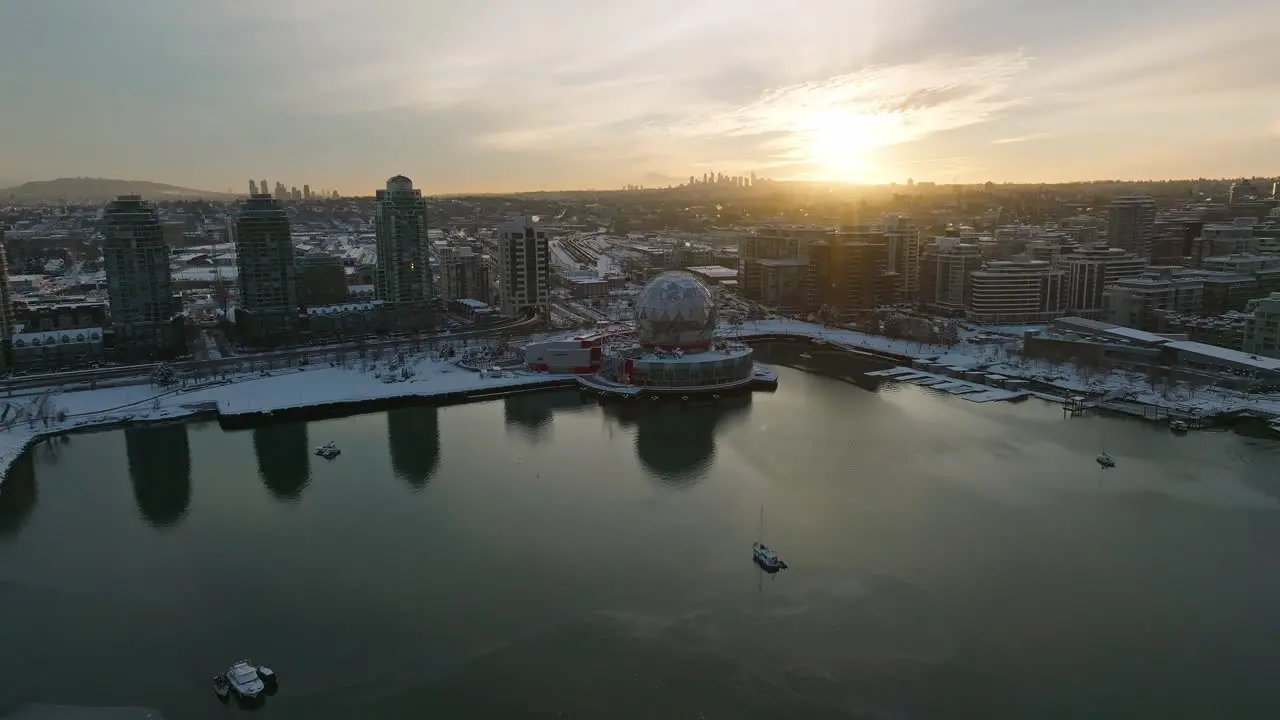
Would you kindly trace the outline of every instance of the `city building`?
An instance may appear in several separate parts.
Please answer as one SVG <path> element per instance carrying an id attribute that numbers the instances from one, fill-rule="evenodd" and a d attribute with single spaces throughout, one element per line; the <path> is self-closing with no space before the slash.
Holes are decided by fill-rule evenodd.
<path id="1" fill-rule="evenodd" d="M 754 363 L 750 346 L 715 338 L 717 315 L 715 301 L 710 289 L 697 277 L 687 272 L 668 271 L 651 280 L 635 299 L 637 342 L 628 342 L 587 350 L 588 365 L 581 366 L 584 371 L 592 369 L 590 365 L 599 365 L 601 376 L 609 382 L 640 387 L 652 393 L 703 391 L 719 391 L 748 385 L 753 377 Z M 576 357 L 584 357 L 578 349 Z"/>
<path id="2" fill-rule="evenodd" d="M 1200 314 L 1204 298 L 1204 281 L 1201 274 L 1174 267 L 1153 267 L 1146 270 L 1141 276 L 1126 278 L 1105 289 L 1103 295 L 1102 318 L 1107 323 L 1148 331 L 1159 329 L 1160 321 L 1158 310 L 1181 314 Z"/>
<path id="3" fill-rule="evenodd" d="M 344 264 L 341 258 L 335 256 L 322 254 L 313 254 L 296 258 L 298 305 L 303 308 L 316 306 L 335 305 L 346 302 L 350 293 Z"/>
<path id="4" fill-rule="evenodd" d="M 262 194 L 251 197 L 242 203 L 234 223 L 233 239 L 236 250 L 239 300 L 236 310 L 236 323 L 239 339 L 249 344 L 263 346 L 293 342 L 296 336 L 298 321 L 298 286 L 289 218 L 280 202 Z"/>
<path id="5" fill-rule="evenodd" d="M 762 227 L 739 238 L 739 289 L 744 298 L 787 313 L 805 312 L 811 309 L 809 246 L 813 243 L 826 239 L 828 232 L 825 228 L 805 227 Z"/>
<path id="6" fill-rule="evenodd" d="M 1249 317 L 1246 326 L 1243 347 L 1243 352 L 1274 358 L 1280 358 L 1280 292 L 1273 292 L 1268 297 L 1251 300 L 1247 306 L 1246 313 Z"/>
<path id="7" fill-rule="evenodd" d="M 377 257 L 375 280 L 378 298 L 393 306 L 391 310 L 396 317 L 396 329 L 418 331 L 434 326 L 434 303 L 436 299 L 431 270 L 426 201 L 419 189 L 415 189 L 410 179 L 400 174 L 388 179 L 385 189 L 377 190 L 375 198 L 374 217 Z"/>
<path id="8" fill-rule="evenodd" d="M 996 324 L 1037 323 L 1049 321 L 1063 315 L 1067 299 L 1065 271 L 1056 269 L 1049 262 L 1028 260 L 989 262 L 983 269 L 970 273 L 972 286 L 969 308 L 965 316 L 972 322 Z"/>
<path id="9" fill-rule="evenodd" d="M 254 180 L 250 179 L 248 182 L 249 188 L 249 194 L 251 197 L 259 193 L 258 186 Z"/>
<path id="10" fill-rule="evenodd" d="M 1097 318 L 1101 313 L 1104 288 L 1126 278 L 1141 276 L 1148 265 L 1148 259 L 1118 248 L 1111 248 L 1104 245 L 1097 245 L 1089 247 L 1081 247 L 1068 254 L 1059 256 L 1057 265 L 1067 272 L 1067 311 L 1075 317 Z"/>
<path id="11" fill-rule="evenodd" d="M 123 195 L 108 204 L 104 212 L 101 229 L 104 237 L 103 258 L 108 289 L 114 348 L 123 359 L 151 359 L 176 355 L 184 349 L 180 322 L 174 322 L 181 308 L 180 300 L 174 295 L 169 263 L 171 249 L 164 241 L 163 230 L 155 207 L 137 195 Z"/>
<path id="12" fill-rule="evenodd" d="M 939 237 L 925 247 L 920 262 L 920 301 L 923 309 L 928 312 L 951 317 L 963 317 L 970 305 L 972 292 L 972 273 L 981 269 L 983 262 L 981 250 L 978 245 L 964 242 L 958 237 Z"/>
<path id="13" fill-rule="evenodd" d="M 920 302 L 920 260 L 922 248 L 919 228 L 912 226 L 910 218 L 899 215 L 888 215 L 882 220 L 883 234 L 887 247 L 887 272 L 896 274 L 899 285 L 895 302 L 914 304 Z"/>
<path id="14" fill-rule="evenodd" d="M 808 245 L 809 269 L 807 274 L 811 281 L 809 306 L 813 308 L 832 307 L 841 320 L 847 320 L 855 315 L 872 311 L 881 306 L 894 304 L 898 301 L 899 275 L 888 270 L 890 249 L 882 233 L 871 228 L 830 233 L 826 238 Z"/>
<path id="15" fill-rule="evenodd" d="M 478 300 L 486 304 L 492 301 L 491 281 L 487 258 L 467 246 L 447 246 L 439 251 L 440 260 L 441 294 L 446 301 L 458 300 L 466 298 Z"/>
<path id="16" fill-rule="evenodd" d="M 12 307 L 11 357 L 13 368 L 46 371 L 53 371 L 87 366 L 104 358 L 104 329 L 108 324 L 108 309 L 105 303 L 81 297 L 63 297 L 50 301 L 20 301 Z"/>
<path id="17" fill-rule="evenodd" d="M 10 357 L 10 344 L 13 333 L 13 312 L 8 275 L 7 252 L 4 241 L 4 228 L 0 226 L 0 373 L 8 368 Z"/>
<path id="18" fill-rule="evenodd" d="M 550 318 L 550 267 L 548 237 L 537 217 L 523 216 L 504 223 L 497 228 L 498 258 L 498 270 L 500 277 L 500 310 L 504 315 L 513 316 L 532 310 L 540 310 L 545 318 Z"/>
<path id="19" fill-rule="evenodd" d="M 1150 197 L 1142 196 L 1117 197 L 1108 205 L 1107 243 L 1110 247 L 1123 249 L 1142 258 L 1150 259 L 1155 230 L 1156 210 L 1154 202 Z"/>

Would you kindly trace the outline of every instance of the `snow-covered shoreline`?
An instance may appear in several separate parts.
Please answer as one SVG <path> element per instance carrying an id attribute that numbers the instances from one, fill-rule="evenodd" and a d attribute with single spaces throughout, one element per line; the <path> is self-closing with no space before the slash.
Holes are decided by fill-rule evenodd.
<path id="1" fill-rule="evenodd" d="M 577 376 L 514 372 L 493 375 L 461 369 L 446 359 L 424 358 L 390 367 L 385 363 L 362 363 L 355 367 L 326 364 L 261 373 L 244 373 L 168 389 L 146 384 L 42 394 L 4 400 L 9 406 L 0 425 L 0 482 L 14 461 L 33 443 L 45 437 L 77 431 L 158 422 L 186 420 L 199 416 L 229 417 L 394 399 L 427 398 L 480 391 L 506 392 L 560 384 Z"/>
<path id="2" fill-rule="evenodd" d="M 1119 371 L 1090 373 L 1063 363 L 1053 363 L 1019 356 L 1022 333 L 1039 327 L 992 327 L 980 332 L 961 332 L 962 343 L 950 347 L 890 338 L 790 319 L 770 319 L 759 321 L 747 321 L 738 328 L 723 327 L 723 331 L 746 339 L 772 335 L 790 335 L 823 340 L 835 347 L 891 353 L 905 358 L 927 360 L 963 370 L 979 370 L 1012 378 L 1038 381 L 1061 390 L 1064 394 L 1087 393 L 1160 409 L 1181 415 L 1199 417 L 1247 411 L 1267 416 L 1280 416 L 1280 394 L 1247 394 L 1218 387 L 1193 387 L 1183 383 L 1154 387 L 1146 375 Z M 979 343 L 962 342 L 983 335 L 992 342 Z"/>

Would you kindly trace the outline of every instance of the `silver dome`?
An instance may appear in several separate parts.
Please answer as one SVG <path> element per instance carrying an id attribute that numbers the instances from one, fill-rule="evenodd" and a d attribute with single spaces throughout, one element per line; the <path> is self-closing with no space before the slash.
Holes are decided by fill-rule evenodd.
<path id="1" fill-rule="evenodd" d="M 663 273 L 649 282 L 636 298 L 634 306 L 639 339 L 643 345 L 667 348 L 693 348 L 710 345 L 716 328 L 717 317 L 713 294 L 701 280 L 687 272 L 672 271 Z"/>

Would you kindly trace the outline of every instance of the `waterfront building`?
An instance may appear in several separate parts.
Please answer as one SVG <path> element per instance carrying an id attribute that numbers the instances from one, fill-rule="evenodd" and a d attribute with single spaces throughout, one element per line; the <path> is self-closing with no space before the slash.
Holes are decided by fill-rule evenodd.
<path id="1" fill-rule="evenodd" d="M 951 317 L 963 317 L 970 305 L 972 293 L 972 273 L 981 269 L 983 261 L 981 249 L 978 245 L 964 242 L 958 237 L 938 237 L 924 248 L 921 259 L 920 280 L 920 301 L 923 308 L 928 312 Z"/>
<path id="2" fill-rule="evenodd" d="M 436 299 L 431 270 L 426 201 L 419 189 L 414 188 L 411 179 L 398 174 L 387 180 L 386 188 L 376 191 L 374 214 L 377 260 L 375 275 L 377 297 L 392 306 L 401 330 L 424 330 L 434 325 L 433 303 Z"/>
<path id="3" fill-rule="evenodd" d="M 1123 279 L 1142 275 L 1148 265 L 1147 259 L 1118 248 L 1111 248 L 1104 245 L 1096 245 L 1091 247 L 1082 247 L 1058 258 L 1057 265 L 1066 271 L 1067 293 L 1067 311 L 1074 316 L 1097 318 L 1101 313 L 1104 288 Z"/>
<path id="4" fill-rule="evenodd" d="M 861 228 L 830 233 L 822 240 L 810 243 L 808 247 L 809 267 L 808 273 L 811 283 L 809 306 L 813 308 L 828 306 L 835 309 L 840 319 L 846 320 L 857 314 L 870 312 L 881 306 L 895 304 L 899 299 L 900 276 L 889 271 L 890 248 L 882 231 L 870 228 Z"/>
<path id="5" fill-rule="evenodd" d="M 636 339 L 606 345 L 591 352 L 599 352 L 600 376 L 612 383 L 618 383 L 656 393 L 675 392 L 712 392 L 746 386 L 752 381 L 754 366 L 751 349 L 743 344 L 716 338 L 717 316 L 715 301 L 710 288 L 693 274 L 681 271 L 667 271 L 652 279 L 635 298 Z"/>
<path id="6" fill-rule="evenodd" d="M 512 316 L 533 310 L 541 312 L 545 318 L 550 318 L 550 264 L 548 236 L 539 219 L 533 216 L 522 216 L 501 224 L 496 231 L 498 247 L 498 269 L 500 281 L 500 309 L 503 315 Z"/>
<path id="7" fill-rule="evenodd" d="M 239 301 L 236 311 L 236 324 L 240 339 L 250 344 L 260 346 L 287 343 L 294 340 L 298 329 L 298 285 L 289 218 L 280 202 L 267 195 L 258 194 L 241 203 L 234 225 L 234 245 L 236 249 Z"/>
<path id="8" fill-rule="evenodd" d="M 920 230 L 912 225 L 910 218 L 900 215 L 886 215 L 882 222 L 883 234 L 887 247 L 887 271 L 896 275 L 898 282 L 897 297 L 892 302 L 915 304 L 920 303 L 920 259 L 922 250 Z"/>
<path id="9" fill-rule="evenodd" d="M 1127 196 L 1114 199 L 1108 206 L 1107 244 L 1111 247 L 1125 250 L 1143 258 L 1150 259 L 1155 228 L 1156 210 L 1154 201 L 1148 196 Z"/>
<path id="10" fill-rule="evenodd" d="M 171 356 L 182 351 L 181 326 L 174 321 L 181 307 L 180 300 L 174 295 L 169 263 L 171 249 L 164 240 L 162 227 L 155 207 L 137 195 L 122 195 L 107 205 L 102 221 L 104 267 L 107 281 L 114 341 L 118 353 L 125 359 L 147 359 Z"/>
<path id="11" fill-rule="evenodd" d="M 739 289 L 744 298 L 783 312 L 796 313 L 812 310 L 809 248 L 813 243 L 827 239 L 828 229 L 819 227 L 789 227 L 769 226 L 760 228 L 739 238 Z"/>
<path id="12" fill-rule="evenodd" d="M 104 359 L 104 329 L 109 325 L 107 304 L 100 301 L 91 301 L 84 297 L 63 296 L 51 301 L 19 301 L 10 306 L 13 333 L 9 335 L 11 350 L 10 356 L 13 368 L 45 371 L 81 367 Z"/>
<path id="13" fill-rule="evenodd" d="M 1046 322 L 1063 315 L 1066 305 L 1065 271 L 1054 268 L 1050 263 L 1041 260 L 991 261 L 981 270 L 971 272 L 972 292 L 966 317 L 973 322 L 995 324 L 1037 323 Z"/>
<path id="14" fill-rule="evenodd" d="M 8 370 L 10 358 L 10 345 L 13 333 L 13 311 L 10 290 L 7 262 L 7 249 L 4 242 L 4 228 L 0 226 L 0 371 Z"/>
<path id="15" fill-rule="evenodd" d="M 1256 299 L 1249 302 L 1246 311 L 1248 318 L 1246 325 L 1243 347 L 1244 352 L 1274 358 L 1280 358 L 1280 292 L 1273 292 L 1268 297 Z"/>
<path id="16" fill-rule="evenodd" d="M 1141 276 L 1126 278 L 1105 289 L 1103 294 L 1102 317 L 1105 322 L 1146 331 L 1155 331 L 1159 326 L 1158 310 L 1182 314 L 1197 314 L 1201 312 L 1204 295 L 1204 280 L 1201 274 L 1174 267 L 1156 267 L 1147 269 Z"/>

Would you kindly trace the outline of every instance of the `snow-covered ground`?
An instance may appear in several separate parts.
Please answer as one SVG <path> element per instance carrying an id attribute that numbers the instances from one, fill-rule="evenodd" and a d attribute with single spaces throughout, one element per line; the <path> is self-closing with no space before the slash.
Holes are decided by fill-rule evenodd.
<path id="1" fill-rule="evenodd" d="M 934 361 L 950 367 L 976 369 L 1013 378 L 1039 380 L 1068 391 L 1085 391 L 1193 415 L 1203 415 L 1250 410 L 1271 415 L 1280 415 L 1280 394 L 1247 394 L 1218 387 L 1192 386 L 1182 383 L 1152 386 L 1146 374 L 1117 371 L 1088 373 L 1065 363 L 1055 364 L 1021 357 L 1018 353 L 1021 334 L 1043 326 L 981 328 L 976 331 L 963 331 L 960 337 L 968 339 L 978 336 L 1002 335 L 1010 339 L 1005 343 L 962 343 L 950 348 L 911 341 L 894 339 L 790 319 L 772 319 L 759 321 L 746 321 L 735 333 L 745 338 L 768 334 L 791 334 L 823 339 L 834 344 L 885 351 Z M 724 325 L 721 332 L 732 335 L 736 330 Z"/>
<path id="2" fill-rule="evenodd" d="M 0 408 L 7 407 L 0 421 L 0 473 L 4 472 L 34 438 L 75 429 L 133 421 L 155 421 L 184 418 L 202 412 L 216 411 L 222 415 L 257 413 L 346 402 L 405 397 L 426 397 L 488 388 L 498 391 L 574 377 L 518 372 L 496 378 L 459 368 L 450 361 L 423 357 L 400 366 L 381 362 L 349 361 L 345 367 L 326 364 L 262 374 L 247 373 L 170 390 L 144 384 L 0 400 Z"/>

